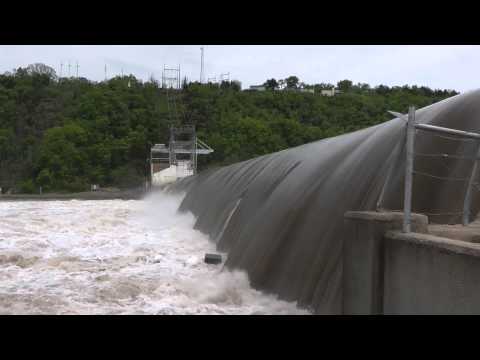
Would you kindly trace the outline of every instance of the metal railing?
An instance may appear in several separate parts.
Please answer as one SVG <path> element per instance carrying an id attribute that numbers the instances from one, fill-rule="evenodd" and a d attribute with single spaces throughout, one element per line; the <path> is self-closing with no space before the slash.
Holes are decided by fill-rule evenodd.
<path id="1" fill-rule="evenodd" d="M 406 131 L 406 160 L 405 173 L 404 196 L 404 212 L 402 232 L 411 232 L 411 212 L 412 196 L 413 174 L 425 175 L 434 178 L 444 180 L 457 180 L 468 181 L 467 188 L 464 197 L 462 215 L 462 224 L 468 226 L 470 215 L 472 192 L 473 186 L 476 184 L 474 180 L 477 171 L 480 154 L 480 134 L 476 133 L 432 125 L 415 123 L 415 107 L 411 106 L 409 108 L 408 117 L 401 114 L 390 112 L 403 119 L 407 118 Z M 469 157 L 441 154 L 420 154 L 414 152 L 416 130 L 440 134 L 443 136 L 451 136 L 455 140 L 470 139 L 475 141 L 477 148 L 475 157 Z M 453 158 L 472 159 L 473 164 L 469 178 L 443 177 L 417 171 L 414 170 L 414 160 L 415 156 L 440 156 Z"/>

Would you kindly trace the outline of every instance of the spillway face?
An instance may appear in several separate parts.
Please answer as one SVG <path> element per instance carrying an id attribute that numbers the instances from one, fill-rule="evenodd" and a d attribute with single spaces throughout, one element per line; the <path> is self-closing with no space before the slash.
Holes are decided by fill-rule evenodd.
<path id="1" fill-rule="evenodd" d="M 229 252 L 226 264 L 229 268 L 246 270 L 254 287 L 277 294 L 283 299 L 292 301 L 319 314 L 342 314 L 342 246 L 345 233 L 343 213 L 350 210 L 375 210 L 381 194 L 381 209 L 402 210 L 405 163 L 405 120 L 397 118 L 379 125 L 344 135 L 319 141 L 206 172 L 179 181 L 172 190 L 187 192 L 180 209 L 192 211 L 197 217 L 195 227 L 215 241 L 219 250 Z M 473 141 L 459 141 L 431 134 L 424 134 L 417 130 L 415 152 L 419 154 L 415 159 L 415 170 L 413 190 L 413 211 L 433 214 L 430 220 L 441 223 L 459 221 L 467 182 L 458 180 L 469 177 L 478 145 Z M 480 90 L 456 96 L 416 111 L 417 122 L 476 132 L 480 132 Z M 473 215 L 479 211 L 480 198 L 477 190 L 474 195 Z M 426 155 L 443 153 L 465 155 L 447 159 Z M 423 176 L 424 172 L 438 177 Z"/>

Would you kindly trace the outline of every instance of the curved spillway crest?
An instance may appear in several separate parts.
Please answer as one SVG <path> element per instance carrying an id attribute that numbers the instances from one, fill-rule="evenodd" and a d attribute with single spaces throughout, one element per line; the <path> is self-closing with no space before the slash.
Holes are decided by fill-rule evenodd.
<path id="1" fill-rule="evenodd" d="M 343 225 L 345 212 L 351 210 L 376 210 L 378 205 L 383 209 L 402 210 L 405 154 L 405 119 L 396 119 L 352 133 L 311 143 L 206 172 L 183 180 L 175 185 L 174 191 L 185 191 L 186 195 L 180 210 L 191 210 L 197 217 L 196 228 L 208 234 L 217 244 L 218 249 L 228 252 L 227 267 L 247 270 L 253 286 L 279 295 L 282 299 L 293 301 L 318 313 L 341 313 L 342 242 L 346 233 Z M 412 211 L 430 214 L 429 221 L 441 223 L 459 222 L 461 215 L 455 213 L 462 209 L 465 182 L 441 180 L 443 177 L 464 178 L 470 175 L 473 159 L 478 145 L 473 141 L 460 141 L 417 131 L 415 150 L 419 155 L 415 159 L 415 169 Z M 456 96 L 416 111 L 417 122 L 476 132 L 480 132 L 480 90 Z M 433 153 L 466 154 L 469 159 L 426 156 Z M 479 211 L 479 194 L 474 192 L 472 216 Z M 435 174 L 438 178 L 423 176 L 419 173 Z"/>

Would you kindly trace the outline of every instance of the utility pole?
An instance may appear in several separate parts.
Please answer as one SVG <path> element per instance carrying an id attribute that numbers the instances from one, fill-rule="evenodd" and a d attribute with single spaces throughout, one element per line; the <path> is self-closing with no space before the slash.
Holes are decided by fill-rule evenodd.
<path id="1" fill-rule="evenodd" d="M 412 188 L 413 171 L 414 163 L 414 149 L 415 127 L 415 107 L 411 106 L 409 107 L 408 120 L 406 130 L 406 147 L 405 145 L 406 153 L 405 178 L 404 189 L 404 213 L 402 230 L 405 234 L 411 232 L 411 210 Z"/>
<path id="2" fill-rule="evenodd" d="M 63 62 L 61 62 L 60 66 L 61 64 L 60 73 L 60 78 L 62 78 L 63 66 Z"/>
<path id="3" fill-rule="evenodd" d="M 79 65 L 77 60 L 76 65 L 76 76 L 78 80 L 78 71 Z"/>
<path id="4" fill-rule="evenodd" d="M 105 81 L 107 81 L 107 66 L 105 63 L 105 69 L 104 67 L 105 75 Z"/>
<path id="5" fill-rule="evenodd" d="M 71 65 L 69 60 L 68 65 L 68 73 L 69 79 L 71 74 L 70 71 Z"/>
<path id="6" fill-rule="evenodd" d="M 201 49 L 201 64 L 200 79 L 200 83 L 203 83 L 204 79 L 204 50 L 203 46 L 199 49 Z"/>

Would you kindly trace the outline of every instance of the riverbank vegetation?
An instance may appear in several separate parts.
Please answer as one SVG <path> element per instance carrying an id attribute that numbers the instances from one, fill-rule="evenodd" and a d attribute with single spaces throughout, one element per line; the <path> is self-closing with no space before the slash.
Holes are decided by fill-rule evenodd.
<path id="1" fill-rule="evenodd" d="M 451 90 L 436 90 L 414 86 L 390 87 L 382 85 L 374 87 L 345 80 L 334 85 L 342 92 L 334 96 L 321 96 L 320 90 L 333 88 L 333 84 L 305 84 L 293 76 L 286 79 L 270 79 L 265 82 L 266 91 L 241 91 L 237 83 L 205 84 L 183 82 L 182 90 L 164 90 L 154 78 L 144 82 L 132 76 L 115 77 L 107 81 L 95 82 L 82 78 L 58 78 L 53 69 L 43 64 L 37 64 L 0 75 L 0 187 L 26 193 L 37 192 L 40 186 L 45 191 L 87 191 L 91 184 L 124 188 L 139 186 L 144 183 L 148 167 L 147 160 L 150 146 L 155 143 L 168 143 L 168 124 L 195 123 L 200 138 L 215 149 L 214 153 L 200 160 L 200 168 L 224 165 L 321 139 L 368 127 L 392 119 L 387 110 L 406 112 L 410 104 L 423 107 L 458 93 Z M 303 92 L 299 89 L 314 89 L 315 93 Z"/>

